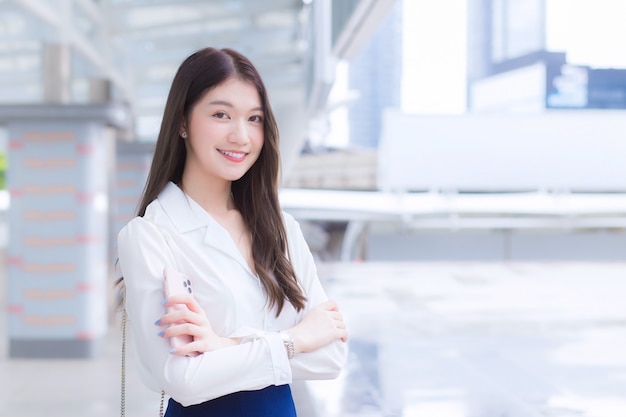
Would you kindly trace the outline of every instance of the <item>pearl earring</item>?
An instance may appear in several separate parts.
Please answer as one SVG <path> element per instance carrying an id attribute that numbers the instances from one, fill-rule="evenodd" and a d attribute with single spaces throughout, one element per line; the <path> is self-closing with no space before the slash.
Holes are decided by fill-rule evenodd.
<path id="1" fill-rule="evenodd" d="M 187 137 L 187 133 L 188 132 L 184 131 L 181 133 L 181 137 L 184 139 L 188 138 Z"/>

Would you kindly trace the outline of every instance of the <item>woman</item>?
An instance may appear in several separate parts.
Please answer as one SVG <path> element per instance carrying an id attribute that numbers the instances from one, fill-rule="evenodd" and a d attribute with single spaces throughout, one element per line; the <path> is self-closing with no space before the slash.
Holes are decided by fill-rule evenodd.
<path id="1" fill-rule="evenodd" d="M 182 63 L 175 77 L 169 94 L 150 172 L 137 215 L 118 235 L 119 262 L 125 287 L 125 305 L 140 364 L 140 374 L 145 384 L 170 396 L 166 416 L 296 416 L 289 384 L 294 379 L 336 378 L 345 360 L 347 333 L 343 319 L 335 303 L 327 299 L 317 276 L 313 259 L 296 221 L 280 210 L 277 195 L 279 166 L 278 131 L 264 85 L 257 71 L 248 59 L 233 50 L 206 48 L 193 54 Z M 195 296 L 173 296 L 164 300 L 163 271 L 166 267 L 181 272 L 191 279 Z M 182 335 L 193 336 L 193 341 L 172 351 L 168 338 Z M 166 314 L 166 306 L 184 305 L 188 308 Z"/>

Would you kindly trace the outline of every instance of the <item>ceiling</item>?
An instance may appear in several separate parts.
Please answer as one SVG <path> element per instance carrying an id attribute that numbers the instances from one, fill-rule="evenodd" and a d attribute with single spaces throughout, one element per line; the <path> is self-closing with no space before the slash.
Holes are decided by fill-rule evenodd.
<path id="1" fill-rule="evenodd" d="M 50 103 L 80 104 L 109 99 L 128 103 L 134 123 L 131 140 L 154 141 L 157 135 L 166 98 L 174 74 L 180 63 L 195 50 L 208 46 L 234 48 L 250 58 L 264 78 L 281 131 L 281 145 L 285 172 L 298 155 L 310 125 L 309 121 L 315 112 L 323 112 L 330 88 L 334 81 L 334 66 L 337 59 L 350 59 L 369 38 L 396 0 L 46 0 L 0 0 L 0 105 Z"/>
<path id="2" fill-rule="evenodd" d="M 65 83 L 68 96 L 60 101 L 82 104 L 91 101 L 90 88 L 97 80 L 107 80 L 112 99 L 129 102 L 136 120 L 136 134 L 140 140 L 154 138 L 172 78 L 180 62 L 195 50 L 208 46 L 235 48 L 249 57 L 263 75 L 275 107 L 303 106 L 303 74 L 306 50 L 303 30 L 309 7 L 300 0 L 41 0 L 0 0 L 0 104 L 40 103 L 49 101 L 45 93 L 47 82 L 54 84 Z M 67 75 L 48 81 L 44 78 L 64 63 L 67 67 Z M 64 55 L 52 48 L 61 45 L 71 53 Z"/>

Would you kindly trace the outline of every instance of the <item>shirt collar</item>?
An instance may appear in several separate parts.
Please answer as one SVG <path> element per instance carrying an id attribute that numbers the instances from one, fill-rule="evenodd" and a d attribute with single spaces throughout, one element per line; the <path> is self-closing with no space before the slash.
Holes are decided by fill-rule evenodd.
<path id="1" fill-rule="evenodd" d="M 185 233 L 209 225 L 212 219 L 206 211 L 201 208 L 192 198 L 187 195 L 176 185 L 172 182 L 168 182 L 159 195 L 158 200 L 167 215 L 176 228 L 181 233 Z"/>
<path id="2" fill-rule="evenodd" d="M 178 186 L 169 181 L 157 198 L 165 213 L 179 233 L 185 233 L 202 228 L 206 228 L 204 239 L 204 243 L 212 246 L 230 256 L 243 266 L 245 270 L 254 276 L 249 266 L 239 251 L 227 230 L 223 227 L 193 199 L 182 191 Z"/>

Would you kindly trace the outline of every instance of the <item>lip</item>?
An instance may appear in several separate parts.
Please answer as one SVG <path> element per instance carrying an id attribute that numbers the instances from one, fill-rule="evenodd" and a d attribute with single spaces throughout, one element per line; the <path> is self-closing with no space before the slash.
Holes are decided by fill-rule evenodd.
<path id="1" fill-rule="evenodd" d="M 238 151 L 228 150 L 217 149 L 220 154 L 224 157 L 230 161 L 235 162 L 241 162 L 244 160 L 248 153 L 242 151 Z"/>

